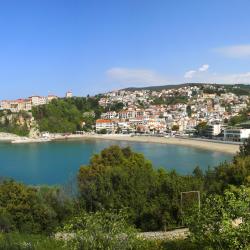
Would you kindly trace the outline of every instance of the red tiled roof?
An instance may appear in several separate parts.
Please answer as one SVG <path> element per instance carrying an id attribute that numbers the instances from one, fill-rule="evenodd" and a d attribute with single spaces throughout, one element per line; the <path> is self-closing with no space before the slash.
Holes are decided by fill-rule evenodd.
<path id="1" fill-rule="evenodd" d="M 106 119 L 99 119 L 95 121 L 97 122 L 95 123 L 110 123 L 113 121 Z"/>

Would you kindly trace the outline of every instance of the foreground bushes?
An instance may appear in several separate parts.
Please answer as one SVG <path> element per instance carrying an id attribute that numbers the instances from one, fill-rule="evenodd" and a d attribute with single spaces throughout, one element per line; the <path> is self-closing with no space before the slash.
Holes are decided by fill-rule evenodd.
<path id="1" fill-rule="evenodd" d="M 212 249 L 230 249 L 234 250 L 239 249 L 247 249 L 250 245 L 250 196 L 244 188 L 237 189 L 233 188 L 233 190 L 226 190 L 224 195 L 214 195 L 208 196 L 201 206 L 201 210 L 192 211 L 191 216 L 187 216 L 187 224 L 191 232 L 191 241 L 200 249 L 204 248 L 206 245 Z"/>
<path id="2" fill-rule="evenodd" d="M 12 181 L 0 181 L 0 230 L 5 233 L 0 240 L 0 249 L 94 249 L 115 249 L 172 249 L 248 249 L 250 242 L 250 199 L 249 179 L 250 175 L 249 154 L 250 141 L 241 147 L 240 153 L 229 163 L 223 163 L 218 167 L 203 174 L 199 168 L 194 169 L 194 175 L 184 176 L 161 169 L 157 170 L 153 168 L 151 163 L 141 154 L 135 153 L 129 148 L 121 148 L 113 146 L 92 157 L 89 165 L 80 168 L 78 176 L 78 196 L 73 199 L 68 198 L 60 188 L 36 187 L 31 187 Z M 136 228 L 143 231 L 152 231 L 170 229 L 177 225 L 184 225 L 190 227 L 191 235 L 190 239 L 162 243 L 142 241 L 136 237 L 137 232 Z M 195 190 L 201 191 L 201 206 L 198 210 L 197 198 L 188 196 L 184 199 L 181 207 L 180 192 Z M 56 241 L 52 236 L 55 232 L 59 232 L 64 240 Z M 234 219 L 242 219 L 243 223 L 236 227 L 231 224 Z M 27 232 L 50 235 L 50 237 L 35 235 L 23 235 Z M 126 214 L 117 212 L 126 209 Z M 9 233 L 17 231 L 22 234 Z"/>
<path id="3" fill-rule="evenodd" d="M 40 233 L 38 232 L 48 233 L 52 232 L 65 218 L 72 214 L 73 208 L 72 202 L 65 196 L 63 194 L 61 190 L 57 188 L 37 188 L 26 186 L 20 183 L 6 180 L 0 183 L 0 231 L 7 232 L 17 230 L 21 232 Z"/>
<path id="4" fill-rule="evenodd" d="M 197 190 L 202 190 L 202 178 L 193 176 L 181 176 L 173 172 L 168 172 L 162 169 L 158 170 L 154 169 L 150 161 L 146 160 L 142 154 L 136 153 L 129 148 L 120 148 L 117 146 L 113 146 L 104 150 L 98 155 L 94 155 L 91 160 L 89 165 L 81 167 L 79 171 L 78 178 L 80 201 L 86 211 L 93 212 L 105 209 L 119 209 L 128 208 L 129 215 L 131 222 L 144 231 L 161 230 L 173 227 L 181 223 L 180 210 L 180 194 L 182 191 Z"/>
<path id="5" fill-rule="evenodd" d="M 133 226 L 128 224 L 127 220 L 127 216 L 125 212 L 121 212 L 101 211 L 103 212 L 89 213 L 84 212 L 76 216 L 67 223 L 63 228 L 60 234 L 56 234 L 67 242 L 66 245 L 69 249 L 82 249 L 87 250 L 100 249 L 117 249 L 121 250 L 134 249 L 150 249 L 153 247 L 153 243 L 150 243 L 142 240 L 137 237 L 137 230 Z"/>
<path id="6" fill-rule="evenodd" d="M 51 237 L 35 234 L 37 235 L 31 234 L 10 233 L 5 233 L 7 234 L 0 234 L 0 250 L 52 250 L 59 250 L 63 249 L 64 245 L 64 243 L 60 241 L 57 241 Z"/>

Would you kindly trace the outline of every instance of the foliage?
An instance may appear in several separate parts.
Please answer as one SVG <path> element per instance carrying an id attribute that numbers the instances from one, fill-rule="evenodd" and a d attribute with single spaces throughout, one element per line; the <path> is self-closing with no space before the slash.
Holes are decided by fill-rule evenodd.
<path id="1" fill-rule="evenodd" d="M 196 131 L 196 134 L 200 136 L 204 136 L 206 134 L 207 128 L 207 122 L 203 121 L 205 122 L 201 122 L 195 127 Z"/>
<path id="2" fill-rule="evenodd" d="M 98 134 L 107 134 L 107 129 L 100 129 L 102 130 L 97 131 Z"/>
<path id="3" fill-rule="evenodd" d="M 114 111 L 118 112 L 122 110 L 124 106 L 125 105 L 121 102 L 115 102 L 111 104 L 107 106 L 106 106 L 104 111 L 106 112 L 109 111 Z"/>
<path id="4" fill-rule="evenodd" d="M 235 94 L 239 96 L 240 95 L 249 95 L 250 93 L 250 89 L 249 84 L 236 84 L 234 85 L 224 85 L 225 89 L 226 87 L 227 92 L 230 92 Z"/>
<path id="5" fill-rule="evenodd" d="M 73 105 L 64 100 L 52 100 L 52 102 L 46 105 L 43 105 L 35 107 L 32 110 L 33 115 L 37 121 L 40 129 L 42 131 L 47 131 L 55 133 L 62 132 L 73 132 L 80 129 L 82 119 L 81 114 L 77 108 Z"/>
<path id="6" fill-rule="evenodd" d="M 215 88 L 210 88 L 206 86 L 200 89 L 203 89 L 203 93 L 208 94 L 213 94 L 220 95 L 226 92 L 224 91 L 226 90 L 219 89 L 220 86 L 214 85 L 213 87 Z"/>
<path id="7" fill-rule="evenodd" d="M 188 102 L 188 97 L 186 96 L 180 96 L 176 95 L 178 96 L 169 97 L 165 98 L 161 97 L 157 97 L 153 100 L 153 104 L 156 105 L 161 105 L 163 104 L 168 105 L 172 105 L 180 103 L 185 104 Z"/>
<path id="8" fill-rule="evenodd" d="M 173 171 L 169 172 L 164 169 L 154 169 L 151 163 L 141 154 L 134 152 L 129 148 L 121 148 L 117 146 L 112 146 L 93 156 L 88 166 L 81 167 L 78 174 L 78 196 L 75 201 L 67 196 L 61 188 L 55 187 L 33 187 L 7 180 L 0 182 L 0 231 L 5 232 L 0 238 L 0 249 L 140 249 L 209 249 L 244 249 L 249 243 L 250 221 L 250 166 L 249 139 L 240 149 L 240 151 L 231 162 L 225 162 L 214 168 L 203 173 L 199 167 L 195 168 L 192 175 L 182 176 Z M 183 225 L 183 213 L 187 215 L 185 223 L 191 230 L 191 238 L 186 240 L 170 241 L 161 244 L 157 242 L 141 242 L 135 236 L 137 227 L 143 231 L 151 231 L 171 229 L 177 226 Z M 201 210 L 191 206 L 186 206 L 181 214 L 180 195 L 182 191 L 201 191 Z M 65 235 L 72 233 L 77 236 L 66 242 L 57 241 L 41 235 L 24 235 L 22 232 L 50 234 L 61 225 L 65 225 L 59 230 Z M 238 218 L 243 218 L 243 223 L 237 227 L 233 227 L 231 221 Z M 123 210 L 127 213 L 116 212 Z M 19 231 L 16 235 L 13 231 Z M 243 184 L 246 188 L 241 187 Z"/>
<path id="9" fill-rule="evenodd" d="M 8 231 L 16 229 L 22 232 L 33 232 L 31 233 L 44 232 L 49 233 L 71 213 L 72 209 L 71 203 L 64 196 L 60 195 L 60 191 L 51 189 L 45 190 L 39 190 L 35 188 L 26 186 L 22 184 L 11 181 L 3 181 L 0 185 L 0 231 L 8 232 Z"/>
<path id="10" fill-rule="evenodd" d="M 228 124 L 231 126 L 234 126 L 241 123 L 248 121 L 249 117 L 248 119 L 248 113 L 250 112 L 250 108 L 246 108 L 248 109 L 245 109 L 241 111 L 240 111 L 238 115 L 234 116 L 230 119 Z"/>
<path id="11" fill-rule="evenodd" d="M 162 247 L 162 250 L 201 250 L 201 248 L 197 248 L 197 246 L 188 239 L 180 239 L 178 240 L 172 240 L 164 241 L 161 243 Z"/>
<path id="12" fill-rule="evenodd" d="M 94 123 L 96 119 L 100 117 L 102 110 L 98 103 L 98 99 L 94 97 L 72 97 L 74 98 L 69 98 L 53 100 L 48 104 L 35 107 L 32 110 L 33 115 L 37 121 L 41 131 L 48 131 L 53 133 L 57 133 L 74 132 L 78 130 L 82 130 L 82 122 L 86 123 L 84 130 L 89 130 Z M 83 115 L 87 112 L 91 113 L 93 112 L 95 116 L 89 115 Z"/>
<path id="13" fill-rule="evenodd" d="M 239 157 L 243 157 L 250 156 L 250 137 L 245 141 L 244 141 L 243 145 L 240 146 L 240 150 L 237 155 Z"/>
<path id="14" fill-rule="evenodd" d="M 64 226 L 62 231 L 62 235 L 68 236 L 67 245 L 70 246 L 70 249 L 81 249 L 88 250 L 117 249 L 121 250 L 130 249 L 145 249 L 145 242 L 137 238 L 135 229 L 127 223 L 126 218 L 126 213 L 124 212 L 100 211 L 102 212 L 90 213 L 83 212 L 78 215 L 74 217 Z"/>
<path id="15" fill-rule="evenodd" d="M 250 218 L 249 214 L 250 210 L 250 197 L 243 188 L 236 192 L 225 191 L 223 196 L 219 195 L 213 195 L 206 198 L 201 207 L 201 211 L 196 210 L 192 215 L 187 218 L 187 223 L 191 233 L 191 240 L 197 245 L 199 249 L 203 249 L 208 246 L 212 249 L 226 249 L 230 250 L 243 249 L 250 245 Z M 238 219 L 239 223 L 235 223 Z"/>
<path id="16" fill-rule="evenodd" d="M 205 177 L 205 189 L 210 193 L 217 193 L 221 194 L 229 185 L 233 185 L 237 186 L 244 185 L 249 187 L 250 185 L 250 156 L 246 156 L 248 157 L 236 157 L 233 162 L 225 162 L 221 164 L 213 169 L 209 169 L 206 174 Z"/>
<path id="17" fill-rule="evenodd" d="M 29 130 L 26 125 L 22 126 L 9 124 L 8 125 L 4 124 L 5 125 L 0 124 L 0 132 L 9 133 L 15 134 L 21 136 L 28 136 L 29 134 Z"/>
<path id="18" fill-rule="evenodd" d="M 19 113 L 12 113 L 11 111 L 7 110 L 1 110 L 0 115 L 1 120 L 0 123 L 0 132 L 11 133 L 21 136 L 28 136 L 29 134 L 29 130 L 27 126 L 27 121 L 31 118 L 29 113 L 24 111 L 20 111 Z M 20 120 L 24 121 L 23 122 L 23 124 L 20 124 Z"/>
<path id="19" fill-rule="evenodd" d="M 173 125 L 172 127 L 172 131 L 179 131 L 179 125 Z"/>
<path id="20" fill-rule="evenodd" d="M 60 241 L 57 241 L 51 237 L 45 236 L 46 235 L 30 234 L 10 233 L 6 234 L 0 234 L 0 249 L 3 250 L 45 250 L 43 249 L 50 250 L 59 250 L 64 249 L 64 243 Z"/>
<path id="21" fill-rule="evenodd" d="M 188 117 L 191 117 L 192 113 L 191 106 L 189 105 L 187 105 L 186 110 Z"/>
<path id="22" fill-rule="evenodd" d="M 180 176 L 173 172 L 169 173 L 162 169 L 158 170 L 154 170 L 151 163 L 142 156 L 144 155 L 132 152 L 130 148 L 120 148 L 117 146 L 112 146 L 104 150 L 98 155 L 94 155 L 91 160 L 89 166 L 85 166 L 81 167 L 78 176 L 78 180 L 80 199 L 87 211 L 98 211 L 104 209 L 117 209 L 128 208 L 129 215 L 131 220 L 135 225 L 143 230 L 154 230 L 170 228 L 174 225 L 181 223 L 179 215 L 180 213 L 180 207 L 179 200 L 181 191 L 198 190 L 202 189 L 202 181 L 192 176 Z"/>

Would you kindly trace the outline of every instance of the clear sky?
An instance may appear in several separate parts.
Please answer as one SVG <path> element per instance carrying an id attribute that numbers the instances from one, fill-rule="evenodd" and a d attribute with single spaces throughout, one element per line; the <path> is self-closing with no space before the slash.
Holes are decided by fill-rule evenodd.
<path id="1" fill-rule="evenodd" d="M 250 0 L 244 0 L 74 0 L 0 0 L 0 99 L 6 99 L 29 96 L 33 94 L 45 95 L 49 92 L 62 96 L 67 90 L 72 90 L 75 95 L 95 94 L 104 91 L 133 86 L 157 85 L 199 81 L 229 83 L 235 82 L 250 83 Z"/>

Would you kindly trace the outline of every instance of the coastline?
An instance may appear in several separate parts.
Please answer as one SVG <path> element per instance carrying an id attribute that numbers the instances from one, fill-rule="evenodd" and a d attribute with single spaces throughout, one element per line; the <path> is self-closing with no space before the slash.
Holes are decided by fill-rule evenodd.
<path id="1" fill-rule="evenodd" d="M 10 142 L 17 139 L 20 139 L 21 137 L 17 135 L 8 133 L 0 132 L 0 142 Z"/>
<path id="2" fill-rule="evenodd" d="M 82 135 L 70 135 L 66 137 L 59 137 L 54 139 L 57 140 L 67 140 L 67 139 L 71 140 L 98 139 L 110 140 L 119 141 L 144 142 L 147 143 L 158 143 L 163 144 L 176 145 L 192 147 L 211 151 L 226 153 L 231 154 L 237 154 L 235 153 L 239 151 L 239 145 L 220 142 L 217 142 L 201 140 L 186 138 L 173 138 L 175 137 L 168 138 L 162 137 L 144 136 L 140 136 L 118 135 L 113 135 L 86 134 Z"/>
<path id="3" fill-rule="evenodd" d="M 4 133 L 0 133 L 0 142 L 21 143 L 34 143 L 54 141 L 69 140 L 85 140 L 98 139 L 102 140 L 125 141 L 146 143 L 154 143 L 163 144 L 176 145 L 196 148 L 206 150 L 225 153 L 230 154 L 236 154 L 237 151 L 239 151 L 239 145 L 231 143 L 228 143 L 217 141 L 199 139 L 187 138 L 166 137 L 146 136 L 134 136 L 126 135 L 108 134 L 104 135 L 98 134 L 68 135 L 67 136 L 59 135 L 47 140 L 39 138 L 35 139 L 29 138 L 24 138 L 16 135 Z"/>

